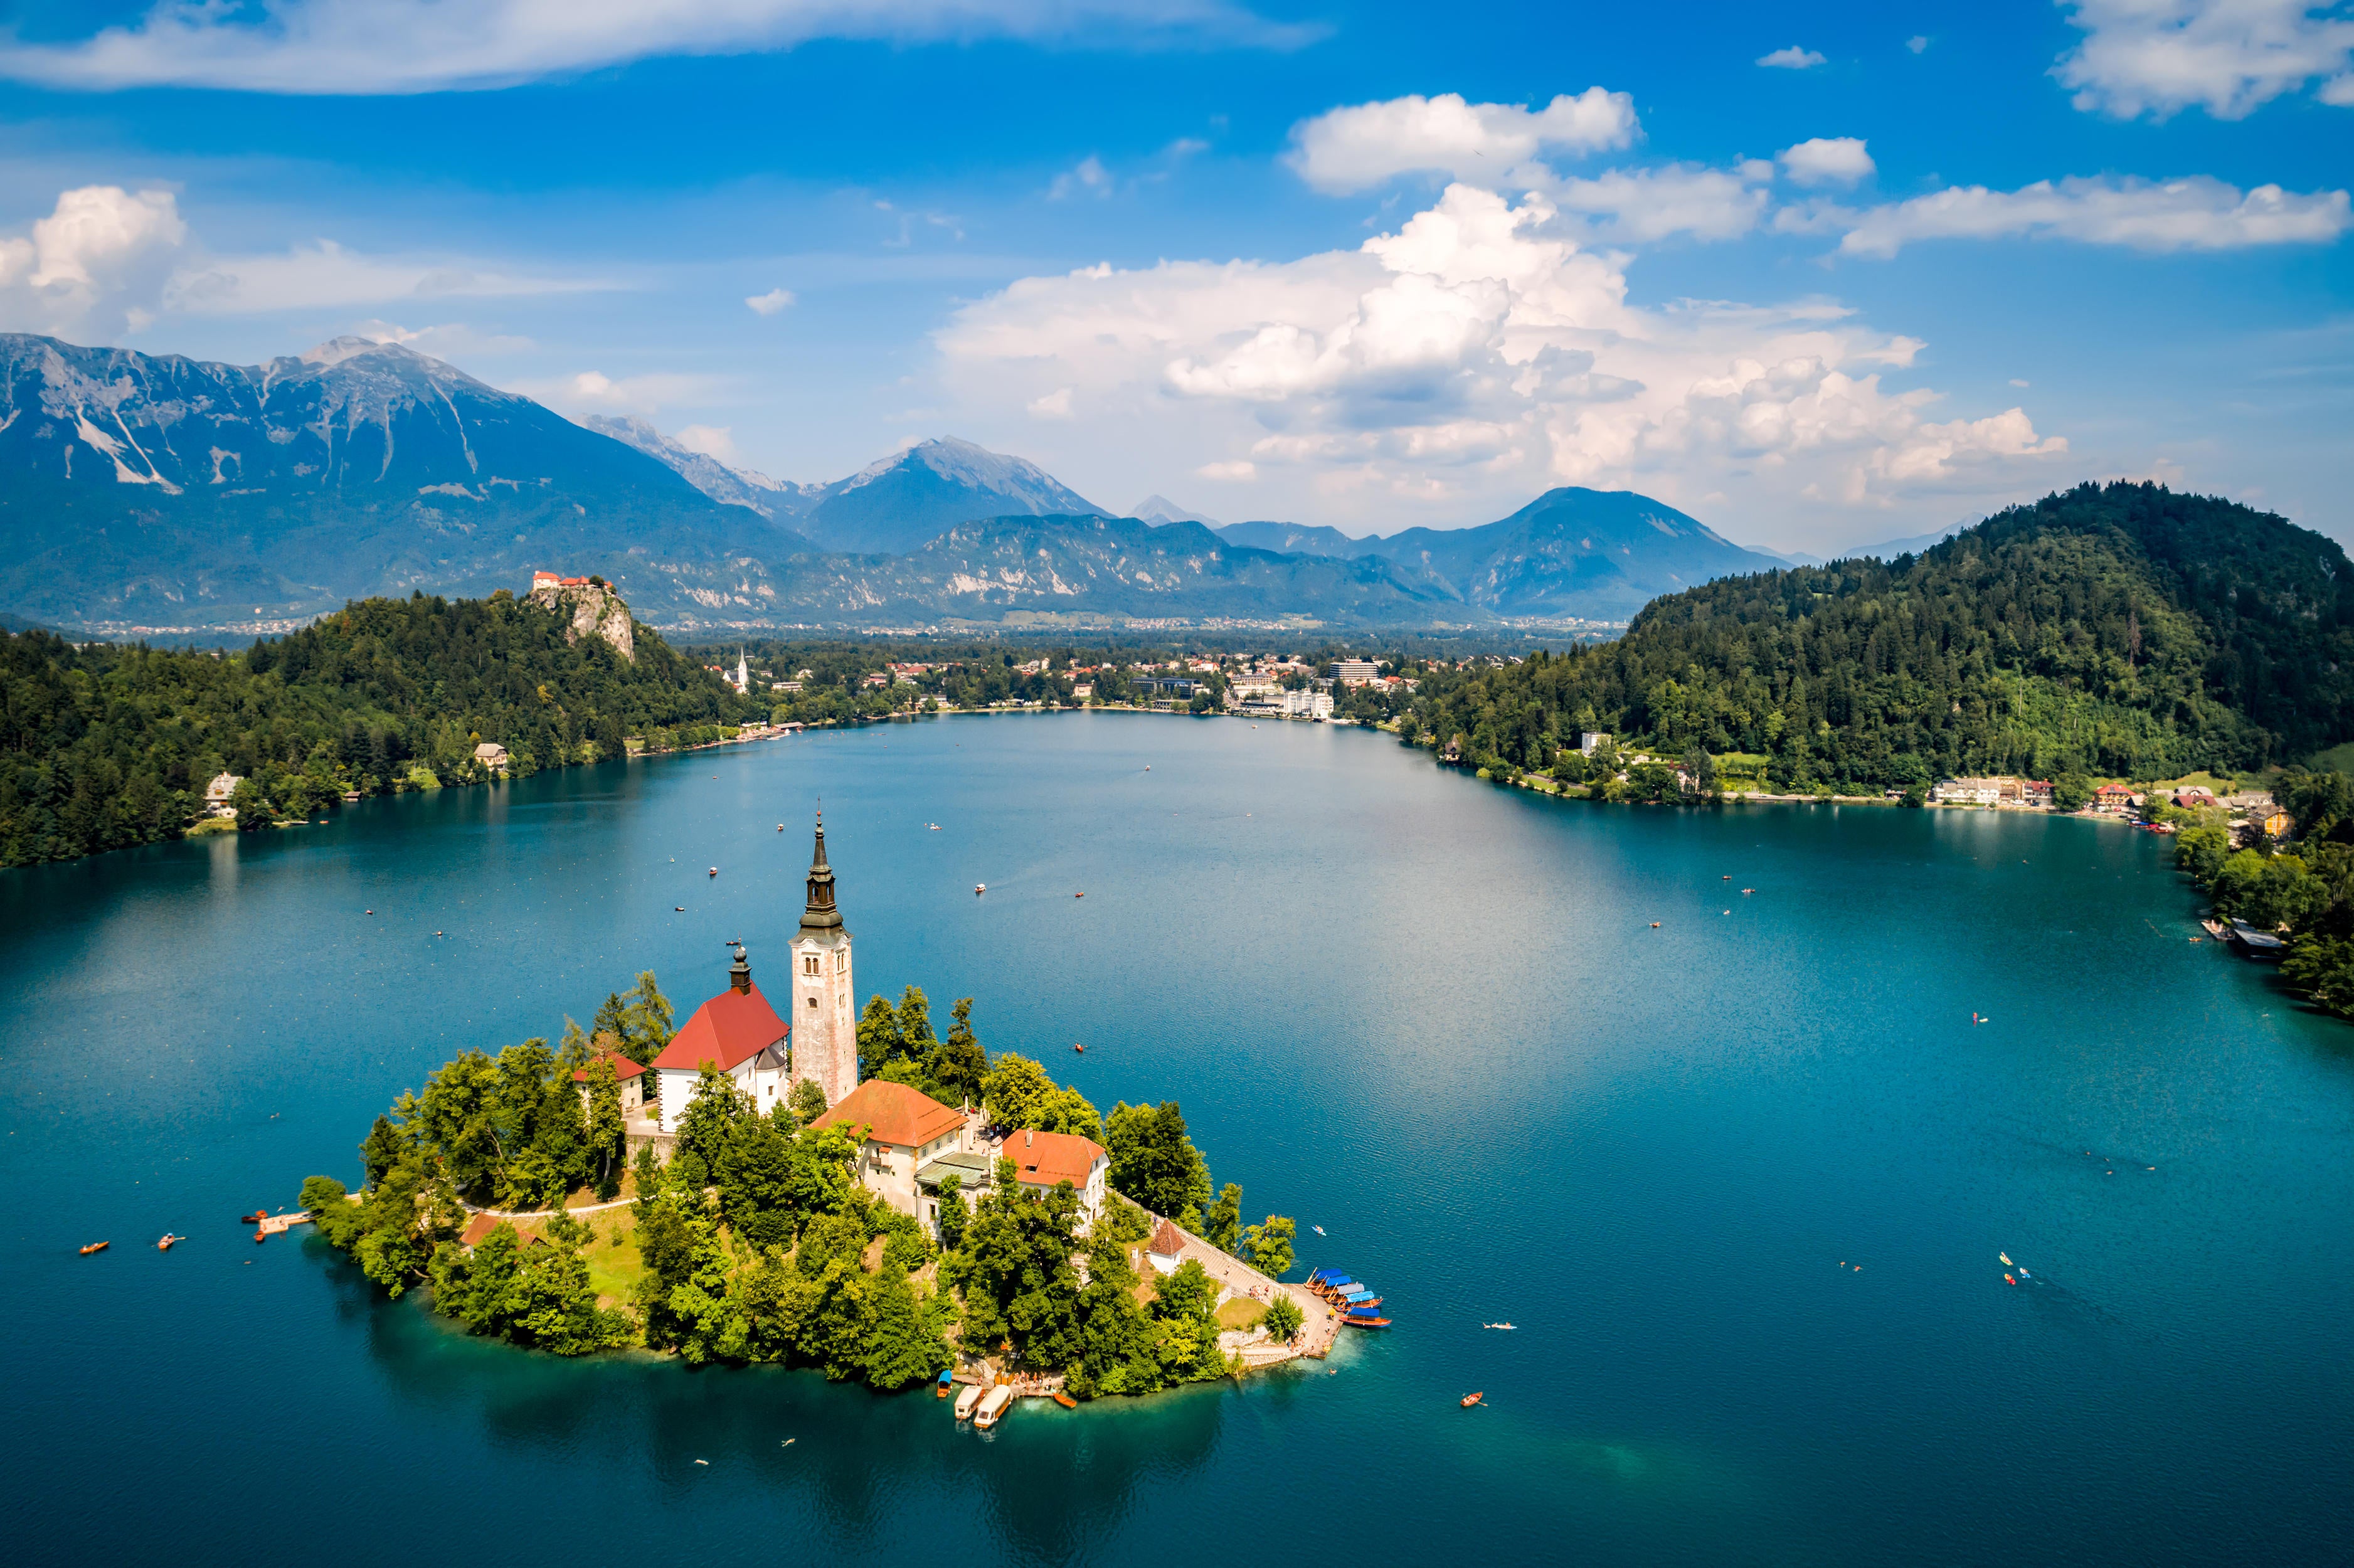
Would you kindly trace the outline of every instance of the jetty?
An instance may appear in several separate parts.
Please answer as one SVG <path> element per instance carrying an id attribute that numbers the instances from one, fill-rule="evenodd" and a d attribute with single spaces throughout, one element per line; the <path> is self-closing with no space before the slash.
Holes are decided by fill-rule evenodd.
<path id="1" fill-rule="evenodd" d="M 296 1225 L 310 1223 L 313 1216 L 307 1211 L 296 1211 L 261 1217 L 255 1234 L 255 1241 L 261 1241 L 271 1235 L 282 1234 Z"/>

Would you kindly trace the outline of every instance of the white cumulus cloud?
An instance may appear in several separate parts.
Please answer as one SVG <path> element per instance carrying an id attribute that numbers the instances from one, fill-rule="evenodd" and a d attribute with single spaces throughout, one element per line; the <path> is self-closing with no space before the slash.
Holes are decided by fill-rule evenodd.
<path id="1" fill-rule="evenodd" d="M 46 333 L 87 334 L 111 337 L 145 326 L 161 308 L 163 295 L 189 240 L 173 193 L 157 189 L 133 193 L 115 185 L 93 185 L 61 192 L 50 214 L 33 223 L 26 238 L 0 238 L 0 326 Z"/>
<path id="2" fill-rule="evenodd" d="M 1777 156 L 1789 179 L 1803 185 L 1853 185 L 1875 174 L 1877 168 L 1868 153 L 1865 140 L 1856 138 L 1814 138 L 1790 146 Z"/>
<path id="3" fill-rule="evenodd" d="M 1032 400 L 1025 405 L 1026 410 L 1034 418 L 1067 419 L 1072 416 L 1072 387 L 1063 387 Z"/>
<path id="4" fill-rule="evenodd" d="M 497 88 L 654 57 L 738 54 L 786 49 L 817 38 L 879 39 L 903 43 L 998 37 L 1034 42 L 1150 46 L 1189 43 L 1291 48 L 1322 35 L 1320 27 L 1268 22 L 1232 0 L 1161 0 L 1148 7 L 1116 0 L 268 0 L 260 5 L 230 5 L 213 0 L 160 0 L 140 19 L 71 43 L 0 43 L 0 76 L 56 88 L 99 90 L 168 84 L 303 95 L 392 94 Z"/>
<path id="5" fill-rule="evenodd" d="M 1807 69 L 1825 63 L 1827 57 L 1818 52 L 1794 45 L 1769 53 L 1757 58 L 1755 62 L 1757 66 L 1775 69 Z"/>
<path id="6" fill-rule="evenodd" d="M 1628 146 L 1639 132 L 1630 95 L 1594 86 L 1576 95 L 1561 94 L 1539 110 L 1511 104 L 1468 102 L 1460 94 L 1416 95 L 1332 110 L 1296 125 L 1287 160 L 1309 185 L 1326 193 L 1343 194 L 1366 189 L 1401 174 L 1428 172 L 1489 184 L 1512 179 L 1544 150 L 1580 154 Z"/>
<path id="7" fill-rule="evenodd" d="M 1738 481 L 1752 496 L 1878 507 L 1929 495 L 2012 492 L 2041 482 L 2066 441 L 2039 434 L 2021 408 L 1935 419 L 1935 392 L 1882 385 L 1913 364 L 1922 343 L 1866 329 L 1835 302 L 1633 304 L 1622 257 L 1585 249 L 1547 194 L 1509 199 L 1459 182 L 1399 228 L 1352 250 L 1319 252 L 1289 261 L 1179 262 L 1028 278 L 961 309 L 935 337 L 949 397 L 976 409 L 1074 388 L 1078 440 L 1088 448 L 1167 443 L 1202 476 L 1257 484 L 1273 515 L 1311 514 L 1320 506 L 1464 522 L 1500 515 L 1550 484 L 1633 485 L 1667 497 L 1694 497 Z"/>
<path id="8" fill-rule="evenodd" d="M 777 315 L 796 302 L 796 295 L 790 291 L 779 287 L 762 293 L 746 297 L 744 303 L 756 313 L 765 317 Z"/>
<path id="9" fill-rule="evenodd" d="M 1909 200 L 1853 212 L 1830 207 L 1803 217 L 1790 208 L 1785 228 L 1828 228 L 1843 231 L 1840 250 L 1850 255 L 1893 257 L 1907 243 L 1945 238 L 2055 238 L 2155 251 L 2203 251 L 2334 240 L 2354 224 L 2346 190 L 2296 194 L 2271 184 L 2245 191 L 2214 178 L 2198 176 L 2158 182 L 2102 177 L 2041 181 L 2009 193 L 1979 186 L 1952 187 Z"/>
<path id="10" fill-rule="evenodd" d="M 506 388 L 562 411 L 632 414 L 649 418 L 665 407 L 708 405 L 725 389 L 711 376 L 683 373 L 655 372 L 616 377 L 591 370 L 555 378 L 523 378 L 507 384 Z M 709 433 L 715 427 L 689 427 Z"/>
<path id="11" fill-rule="evenodd" d="M 2069 22 L 2086 35 L 2082 42 L 2059 58 L 2052 74 L 2075 90 L 2074 106 L 2128 119 L 2146 113 L 2161 119 L 2196 103 L 2219 119 L 2236 119 L 2317 78 L 2328 79 L 2318 94 L 2326 103 L 2354 105 L 2354 22 L 2340 5 L 2305 0 L 2073 0 Z"/>

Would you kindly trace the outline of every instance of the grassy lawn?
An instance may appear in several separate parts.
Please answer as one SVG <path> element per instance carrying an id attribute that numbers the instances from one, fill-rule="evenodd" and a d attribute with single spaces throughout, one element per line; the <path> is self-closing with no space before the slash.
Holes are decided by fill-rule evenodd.
<path id="1" fill-rule="evenodd" d="M 1257 1324 L 1265 1315 L 1266 1304 L 1246 1298 L 1237 1297 L 1229 1299 L 1218 1308 L 1215 1317 L 1221 1330 L 1246 1330 Z"/>

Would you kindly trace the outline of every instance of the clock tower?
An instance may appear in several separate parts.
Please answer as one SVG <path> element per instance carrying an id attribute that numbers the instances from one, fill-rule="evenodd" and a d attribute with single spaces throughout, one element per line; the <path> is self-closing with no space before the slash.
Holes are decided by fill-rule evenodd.
<path id="1" fill-rule="evenodd" d="M 791 1077 L 816 1081 L 830 1109 L 858 1084 L 858 1060 L 851 952 L 852 939 L 835 903 L 834 874 L 827 862 L 821 812 L 816 826 L 813 860 L 807 877 L 807 905 L 792 943 Z"/>

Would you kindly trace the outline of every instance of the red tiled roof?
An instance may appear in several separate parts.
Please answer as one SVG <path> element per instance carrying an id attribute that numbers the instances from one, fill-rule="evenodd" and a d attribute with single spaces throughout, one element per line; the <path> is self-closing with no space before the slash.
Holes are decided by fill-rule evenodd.
<path id="1" fill-rule="evenodd" d="M 810 1125 L 819 1128 L 868 1126 L 872 1140 L 913 1150 L 963 1125 L 964 1114 L 935 1101 L 911 1086 L 881 1079 L 867 1079 Z"/>
<path id="2" fill-rule="evenodd" d="M 614 1065 L 617 1081 L 625 1082 L 645 1072 L 646 1068 L 615 1051 L 609 1050 L 599 1053 L 599 1057 L 611 1061 Z M 577 1070 L 572 1075 L 575 1082 L 586 1082 L 588 1076 L 588 1068 Z"/>
<path id="3" fill-rule="evenodd" d="M 461 1244 L 471 1249 L 488 1237 L 500 1224 L 513 1222 L 489 1213 L 477 1213 L 461 1234 Z M 547 1245 L 545 1237 L 537 1234 L 524 1234 L 518 1233 L 518 1245 L 525 1247 Z"/>
<path id="4" fill-rule="evenodd" d="M 1106 1157 L 1104 1149 L 1084 1137 L 1026 1129 L 1013 1131 L 1006 1139 L 1002 1152 L 1016 1160 L 1018 1180 L 1025 1183 L 1048 1187 L 1067 1180 L 1076 1189 L 1085 1190 L 1096 1161 Z"/>
<path id="5" fill-rule="evenodd" d="M 1169 1220 L 1161 1219 L 1149 1245 L 1149 1252 L 1164 1256 L 1174 1256 L 1182 1253 L 1184 1234 Z"/>
<path id="6" fill-rule="evenodd" d="M 703 1003 L 650 1065 L 659 1069 L 694 1071 L 706 1062 L 727 1072 L 770 1045 L 785 1042 L 790 1028 L 768 1002 L 756 983 L 745 993 L 731 988 Z"/>

